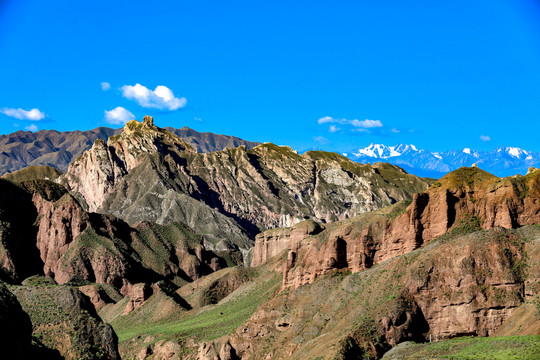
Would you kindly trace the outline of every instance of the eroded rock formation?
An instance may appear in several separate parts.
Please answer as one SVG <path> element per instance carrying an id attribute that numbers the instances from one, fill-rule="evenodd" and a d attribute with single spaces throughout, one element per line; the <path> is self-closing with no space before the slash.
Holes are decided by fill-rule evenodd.
<path id="1" fill-rule="evenodd" d="M 348 269 L 353 272 L 363 270 L 373 265 L 410 252 L 426 244 L 453 229 L 487 229 L 495 227 L 514 228 L 521 226 L 540 223 L 540 172 L 535 172 L 523 177 L 504 178 L 500 179 L 477 168 L 463 168 L 445 176 L 424 193 L 415 195 L 411 203 L 402 214 L 371 214 L 330 226 L 321 236 L 310 238 L 291 246 L 284 274 L 284 286 L 296 287 L 310 282 L 331 269 Z"/>
<path id="2" fill-rule="evenodd" d="M 132 121 L 127 123 L 122 134 L 109 138 L 107 143 L 101 140 L 72 164 L 60 181 L 93 211 L 113 214 L 132 224 L 144 220 L 162 223 L 179 220 L 201 233 L 219 249 L 236 248 L 249 249 L 252 245 L 252 239 L 262 229 L 291 226 L 307 218 L 312 218 L 319 222 L 329 222 L 348 218 L 362 212 L 375 210 L 400 200 L 406 199 L 427 188 L 427 182 L 388 164 L 366 165 L 355 163 L 338 154 L 315 151 L 300 155 L 288 147 L 264 144 L 248 150 L 245 146 L 201 155 L 175 135 L 154 125 L 152 118 L 146 116 L 143 123 Z"/>

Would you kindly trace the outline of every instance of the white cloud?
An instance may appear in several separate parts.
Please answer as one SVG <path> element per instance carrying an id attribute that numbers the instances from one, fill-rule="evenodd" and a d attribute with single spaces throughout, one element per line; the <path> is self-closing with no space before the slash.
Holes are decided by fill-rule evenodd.
<path id="1" fill-rule="evenodd" d="M 376 128 L 384 126 L 380 120 L 371 120 L 367 119 L 362 121 L 354 119 L 350 121 L 350 124 L 356 127 L 363 128 Z"/>
<path id="2" fill-rule="evenodd" d="M 318 118 L 318 123 L 321 124 L 332 122 L 337 122 L 337 120 L 332 118 L 333 117 L 328 116 L 324 116 L 326 117 L 323 117 L 319 119 Z"/>
<path id="3" fill-rule="evenodd" d="M 329 132 L 333 133 L 338 131 L 341 129 L 335 126 L 336 125 L 331 125 L 329 128 Z"/>
<path id="4" fill-rule="evenodd" d="M 120 125 L 121 123 L 122 125 L 131 120 L 135 118 L 135 117 L 131 112 L 126 109 L 122 107 L 117 107 L 114 109 L 109 111 L 105 110 L 105 119 L 108 123 Z"/>
<path id="5" fill-rule="evenodd" d="M 351 120 L 345 119 L 336 119 L 329 116 L 325 116 L 317 120 L 319 124 L 331 123 L 335 123 L 343 125 L 351 125 L 358 128 L 374 128 L 383 127 L 383 123 L 379 120 L 372 120 L 368 119 L 362 120 L 355 119 Z"/>
<path id="6" fill-rule="evenodd" d="M 194 117 L 194 120 L 199 121 L 203 121 L 202 118 L 198 117 Z"/>
<path id="7" fill-rule="evenodd" d="M 323 145 L 328 143 L 329 141 L 325 137 L 321 136 L 320 136 L 313 137 L 313 141 L 314 139 L 315 141 L 320 143 L 323 144 Z"/>
<path id="8" fill-rule="evenodd" d="M 14 109 L 16 108 L 1 108 L 0 112 L 6 115 L 20 120 L 24 120 L 37 121 L 42 120 L 46 115 L 38 109 L 34 108 L 28 111 L 20 108 Z"/>
<path id="9" fill-rule="evenodd" d="M 165 86 L 160 85 L 156 87 L 154 91 L 151 90 L 142 85 L 137 83 L 135 86 L 128 85 L 124 85 L 121 89 L 124 97 L 128 99 L 137 101 L 142 107 L 150 108 L 165 109 L 173 111 L 185 106 L 187 102 L 186 98 L 183 97 L 179 98 L 175 97 L 173 92 Z"/>
<path id="10" fill-rule="evenodd" d="M 111 87 L 110 83 L 106 82 L 102 82 L 101 85 L 102 90 L 105 91 L 109 90 Z"/>
<path id="11" fill-rule="evenodd" d="M 400 130 L 396 128 L 394 128 L 390 130 L 394 133 L 400 133 Z"/>
<path id="12" fill-rule="evenodd" d="M 38 128 L 35 124 L 31 124 L 31 125 L 25 127 L 25 130 L 29 131 L 34 132 L 38 130 Z"/>
<path id="13" fill-rule="evenodd" d="M 491 141 L 491 140 L 490 136 L 481 135 L 480 138 L 482 141 Z"/>

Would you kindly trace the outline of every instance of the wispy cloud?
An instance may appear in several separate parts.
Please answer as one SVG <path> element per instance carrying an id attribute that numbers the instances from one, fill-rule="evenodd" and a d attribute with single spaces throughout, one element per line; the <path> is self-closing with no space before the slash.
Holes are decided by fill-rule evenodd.
<path id="1" fill-rule="evenodd" d="M 321 124 L 335 122 L 337 122 L 336 119 L 333 118 L 329 116 L 326 116 L 319 119 L 318 118 L 318 123 Z"/>
<path id="2" fill-rule="evenodd" d="M 340 130 L 341 129 L 334 125 L 331 125 L 329 128 L 329 132 L 333 133 L 336 132 Z"/>
<path id="3" fill-rule="evenodd" d="M 111 124 L 122 125 L 129 121 L 133 119 L 135 119 L 135 117 L 131 112 L 126 109 L 122 107 L 116 107 L 116 108 L 109 111 L 105 110 L 105 121 Z"/>
<path id="4" fill-rule="evenodd" d="M 186 98 L 182 97 L 181 98 L 175 97 L 173 92 L 168 87 L 161 85 L 157 86 L 153 91 L 142 85 L 137 83 L 136 85 L 125 85 L 121 88 L 123 96 L 128 99 L 137 101 L 141 107 L 163 109 L 173 111 L 185 106 L 187 102 Z"/>
<path id="5" fill-rule="evenodd" d="M 375 120 L 367 119 L 363 120 L 353 119 L 351 120 L 343 118 L 342 119 L 338 119 L 328 116 L 318 119 L 318 124 L 323 124 L 334 123 L 346 126 L 351 126 L 353 131 L 366 132 L 370 132 L 366 129 L 370 129 L 383 127 L 383 123 L 379 120 Z M 329 126 L 329 132 L 334 132 L 340 129 L 334 125 Z"/>
<path id="6" fill-rule="evenodd" d="M 46 115 L 38 109 L 34 108 L 28 111 L 20 108 L 14 109 L 16 108 L 1 108 L 0 112 L 6 115 L 20 120 L 24 120 L 37 121 L 42 120 Z"/>
<path id="7" fill-rule="evenodd" d="M 480 135 L 480 139 L 483 141 L 491 141 L 491 140 L 490 136 L 482 135 Z"/>
<path id="8" fill-rule="evenodd" d="M 313 140 L 317 142 L 318 142 L 323 145 L 328 144 L 329 140 L 326 138 L 322 136 L 317 136 L 313 137 Z"/>
<path id="9" fill-rule="evenodd" d="M 398 130 L 400 129 L 394 128 L 390 130 L 394 133 L 399 133 L 402 131 Z"/>
<path id="10" fill-rule="evenodd" d="M 38 128 L 35 124 L 31 124 L 31 125 L 25 127 L 25 130 L 33 132 L 35 132 L 39 129 Z"/>
<path id="11" fill-rule="evenodd" d="M 200 122 L 203 121 L 202 118 L 198 117 L 194 117 L 194 121 L 195 120 Z"/>
<path id="12" fill-rule="evenodd" d="M 101 85 L 102 90 L 105 91 L 109 90 L 111 87 L 110 83 L 106 82 L 102 82 Z"/>

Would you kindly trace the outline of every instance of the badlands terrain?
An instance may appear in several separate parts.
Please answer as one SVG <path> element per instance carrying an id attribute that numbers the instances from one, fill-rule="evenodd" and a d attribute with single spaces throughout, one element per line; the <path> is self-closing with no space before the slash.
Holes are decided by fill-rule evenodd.
<path id="1" fill-rule="evenodd" d="M 291 148 L 191 130 L 157 127 L 150 116 L 139 122 L 134 119 L 118 130 L 102 128 L 84 132 L 18 132 L 0 137 L 2 177 L 0 183 L 0 340 L 4 354 L 12 358 L 79 359 L 306 359 L 538 358 L 540 343 L 540 171 L 532 166 L 525 175 L 496 177 L 475 165 L 454 170 L 437 179 L 417 177 L 390 163 L 361 164 L 336 153 L 311 150 L 301 155 Z"/>

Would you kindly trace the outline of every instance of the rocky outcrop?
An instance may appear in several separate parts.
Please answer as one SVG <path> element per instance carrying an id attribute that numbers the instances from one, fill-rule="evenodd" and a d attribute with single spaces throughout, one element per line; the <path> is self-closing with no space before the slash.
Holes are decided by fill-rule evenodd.
<path id="1" fill-rule="evenodd" d="M 99 139 L 107 139 L 122 132 L 123 129 L 115 129 L 104 127 L 100 127 L 92 130 L 61 132 L 54 130 L 42 130 L 38 132 L 20 131 L 5 135 L 0 135 L 0 174 L 13 173 L 18 170 L 33 166 L 51 166 L 65 172 L 70 163 L 92 147 L 93 143 Z M 233 148 L 243 145 L 249 148 L 259 145 L 259 143 L 244 140 L 233 136 L 204 133 L 185 127 L 178 129 L 167 127 L 168 131 L 175 134 L 189 144 L 199 152 L 209 152 L 221 150 L 228 148 Z"/>
<path id="2" fill-rule="evenodd" d="M 33 327 L 33 336 L 40 339 L 43 346 L 56 351 L 62 358 L 69 359 L 91 358 L 120 359 L 118 352 L 117 338 L 111 326 L 102 322 L 89 299 L 75 288 L 64 286 L 15 286 L 12 290 L 25 311 L 29 314 Z"/>
<path id="3" fill-rule="evenodd" d="M 65 174 L 63 182 L 68 185 L 68 189 L 82 197 L 90 212 L 96 212 L 106 200 L 108 194 L 113 191 L 114 187 L 127 173 L 138 165 L 142 159 L 144 153 L 159 153 L 165 156 L 185 151 L 194 152 L 192 148 L 175 135 L 167 131 L 161 131 L 154 125 L 152 117 L 146 116 L 141 124 L 134 120 L 126 124 L 123 132 L 119 135 L 112 137 L 109 143 L 101 139 L 97 140 L 89 151 L 85 152 L 82 156 L 70 165 L 69 172 Z"/>
<path id="4" fill-rule="evenodd" d="M 88 285 L 79 286 L 79 290 L 88 297 L 94 306 L 96 310 L 100 309 L 104 306 L 108 304 L 112 304 L 117 302 L 122 299 L 122 295 L 118 291 L 112 287 L 107 289 L 103 284 L 92 284 Z"/>
<path id="5" fill-rule="evenodd" d="M 149 285 L 145 283 L 141 283 L 130 286 L 128 291 L 126 295 L 130 298 L 124 310 L 123 315 L 126 315 L 132 311 L 142 306 L 147 299 L 152 295 L 153 291 Z"/>
<path id="6" fill-rule="evenodd" d="M 151 221 L 163 224 L 178 219 L 202 234 L 220 250 L 231 248 L 249 249 L 252 245 L 252 238 L 263 229 L 292 226 L 308 217 L 320 222 L 329 222 L 348 218 L 362 212 L 375 210 L 400 200 L 411 198 L 412 194 L 427 189 L 426 181 L 406 173 L 398 167 L 385 164 L 369 165 L 357 164 L 338 154 L 315 151 L 300 155 L 288 147 L 265 144 L 248 149 L 244 146 L 206 154 L 199 154 L 172 133 L 154 126 L 152 118 L 146 116 L 143 123 L 132 121 L 127 123 L 122 134 L 109 138 L 108 142 L 99 141 L 79 159 L 73 162 L 68 170 L 60 179 L 75 196 L 83 200 L 91 211 L 114 214 L 132 224 L 142 221 Z"/>
<path id="7" fill-rule="evenodd" d="M 515 228 L 526 225 L 540 223 L 540 172 L 535 172 L 523 177 L 498 178 L 477 168 L 463 168 L 445 176 L 424 193 L 415 195 L 410 205 L 400 214 L 374 213 L 330 226 L 322 234 L 291 246 L 284 272 L 284 286 L 297 287 L 313 281 L 331 269 L 347 269 L 353 272 L 363 270 L 399 255 L 408 253 L 453 230 L 465 232 L 482 228 L 487 229 L 496 227 Z"/>
<path id="8" fill-rule="evenodd" d="M 36 218 L 37 214 L 36 210 L 31 201 L 31 195 L 20 187 L 6 180 L 0 179 L 0 280 L 12 283 L 21 281 L 28 277 L 37 273 L 41 273 L 43 264 L 39 257 L 39 253 L 35 245 L 36 230 L 33 224 Z"/>
<path id="9" fill-rule="evenodd" d="M 284 250 L 291 248 L 297 243 L 312 235 L 315 235 L 321 232 L 324 228 L 323 226 L 311 220 L 306 220 L 299 223 L 290 228 L 283 228 L 268 230 L 257 235 L 255 239 L 255 245 L 253 251 L 251 266 L 255 267 L 263 263 L 268 259 L 278 254 Z"/>

